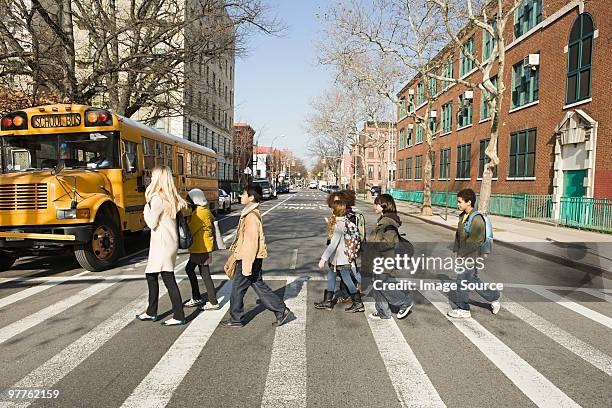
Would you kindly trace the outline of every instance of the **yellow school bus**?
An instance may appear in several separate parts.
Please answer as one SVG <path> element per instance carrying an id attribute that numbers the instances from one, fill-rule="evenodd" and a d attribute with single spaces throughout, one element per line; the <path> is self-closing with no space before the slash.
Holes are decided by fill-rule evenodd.
<path id="1" fill-rule="evenodd" d="M 188 190 L 195 187 L 203 189 L 213 211 L 218 208 L 218 186 L 216 153 L 210 149 L 105 110 L 76 104 L 56 104 L 25 109 L 3 115 L 0 119 L 1 172 L 0 177 L 0 271 L 9 269 L 18 257 L 44 254 L 55 251 L 72 250 L 81 266 L 89 271 L 100 271 L 112 267 L 123 254 L 124 234 L 142 232 L 146 227 L 143 216 L 145 202 L 144 191 L 149 183 L 152 169 L 157 165 L 167 165 L 172 169 L 178 189 L 184 197 Z"/>

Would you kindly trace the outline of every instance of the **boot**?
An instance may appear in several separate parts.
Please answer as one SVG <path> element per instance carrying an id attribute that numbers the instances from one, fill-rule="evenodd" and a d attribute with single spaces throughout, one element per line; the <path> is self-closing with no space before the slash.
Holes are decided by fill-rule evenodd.
<path id="1" fill-rule="evenodd" d="M 357 293 L 351 295 L 352 302 L 351 306 L 345 309 L 345 312 L 364 312 L 365 310 L 364 305 L 362 302 L 361 298 L 361 294 L 359 292 L 355 292 Z"/>
<path id="2" fill-rule="evenodd" d="M 334 292 L 325 290 L 324 295 L 324 300 L 321 302 L 315 302 L 314 305 L 316 309 L 332 310 L 333 308 L 332 300 L 333 298 Z"/>

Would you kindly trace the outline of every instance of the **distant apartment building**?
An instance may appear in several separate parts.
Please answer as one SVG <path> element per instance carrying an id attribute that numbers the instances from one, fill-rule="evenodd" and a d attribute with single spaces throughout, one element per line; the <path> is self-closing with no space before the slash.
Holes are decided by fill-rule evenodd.
<path id="1" fill-rule="evenodd" d="M 245 174 L 245 170 L 251 167 L 253 159 L 253 143 L 255 132 L 251 126 L 247 123 L 234 123 L 234 135 L 233 144 L 234 152 L 233 156 L 234 164 L 234 172 L 233 181 L 237 183 L 241 183 L 247 180 L 250 176 L 249 174 Z M 249 170 L 249 171 L 252 176 L 252 170 Z"/>
<path id="2" fill-rule="evenodd" d="M 606 61 L 612 40 L 610 3 L 604 1 L 526 0 L 520 6 L 506 27 L 506 66 L 504 80 L 506 88 L 500 121 L 498 147 L 499 165 L 494 173 L 492 193 L 522 193 L 536 195 L 552 195 L 553 204 L 558 203 L 561 197 L 612 197 L 612 150 L 610 97 L 612 90 L 610 76 L 612 64 Z M 457 190 L 468 187 L 478 190 L 487 158 L 485 152 L 489 139 L 491 113 L 481 89 L 467 90 L 463 85 L 450 85 L 434 79 L 426 79 L 416 76 L 397 94 L 400 100 L 397 148 L 397 188 L 407 190 L 422 190 L 427 143 L 424 139 L 424 129 L 415 122 L 409 112 L 423 114 L 427 102 L 423 97 L 425 85 L 436 96 L 433 106 L 436 115 L 429 120 L 435 136 L 433 141 L 432 190 Z M 470 60 L 461 53 L 449 54 L 446 47 L 437 57 L 437 61 L 445 61 L 443 75 L 478 82 L 481 74 Z M 461 32 L 462 48 L 485 61 L 492 48 L 491 37 L 478 28 L 465 27 Z M 494 81 L 498 67 L 494 67 L 491 77 Z M 505 7 L 513 3 L 505 0 Z"/>
<path id="3" fill-rule="evenodd" d="M 395 123 L 387 122 L 365 122 L 357 142 L 351 146 L 351 160 L 353 167 L 353 171 L 349 183 L 350 187 L 359 190 L 368 189 L 374 186 L 382 186 L 387 181 L 387 188 L 392 187 L 396 176 L 396 164 L 395 160 L 396 152 L 395 146 L 397 137 Z"/>
<path id="4" fill-rule="evenodd" d="M 271 180 L 272 176 L 272 153 L 273 149 L 271 147 L 261 146 L 255 146 L 253 150 L 252 171 L 254 178 L 266 178 Z"/>

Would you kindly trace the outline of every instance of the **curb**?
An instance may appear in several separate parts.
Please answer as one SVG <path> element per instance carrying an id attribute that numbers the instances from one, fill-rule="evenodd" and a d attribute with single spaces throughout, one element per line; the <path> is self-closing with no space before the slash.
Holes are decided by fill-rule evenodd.
<path id="1" fill-rule="evenodd" d="M 589 274 L 593 274 L 601 276 L 605 275 L 609 278 L 612 278 L 612 271 L 596 266 L 574 261 L 570 259 L 556 255 L 540 251 L 535 250 L 531 248 L 510 242 L 497 239 L 494 238 L 494 242 L 498 244 L 509 248 L 519 252 L 527 253 L 534 256 L 582 271 Z M 457 228 L 440 223 L 434 220 L 425 218 L 412 213 L 401 211 L 396 211 L 400 214 L 421 220 L 426 223 L 454 231 Z M 364 203 L 369 203 L 369 202 L 362 200 L 357 200 Z"/>

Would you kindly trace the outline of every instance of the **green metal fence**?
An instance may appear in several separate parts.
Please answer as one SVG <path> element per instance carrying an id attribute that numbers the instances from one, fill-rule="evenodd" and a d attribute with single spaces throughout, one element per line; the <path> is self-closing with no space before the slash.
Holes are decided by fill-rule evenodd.
<path id="1" fill-rule="evenodd" d="M 578 198 L 568 197 L 561 198 L 559 219 L 555 220 L 551 195 L 505 194 L 491 194 L 488 210 L 489 214 L 499 215 L 517 218 L 553 222 L 565 226 L 612 233 L 612 200 L 605 198 L 600 199 L 579 197 Z M 456 207 L 457 199 L 457 192 L 432 191 L 432 205 L 437 206 Z M 423 191 L 394 189 L 388 191 L 395 199 L 417 203 L 423 203 Z"/>
<path id="2" fill-rule="evenodd" d="M 558 224 L 578 228 L 590 229 L 605 232 L 612 232 L 612 201 L 606 198 L 563 197 L 560 202 L 560 214 Z"/>

